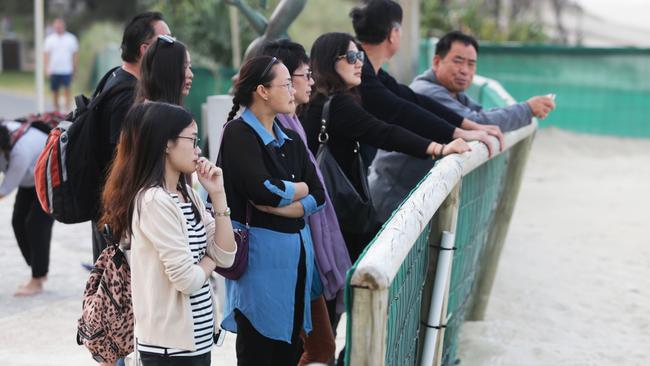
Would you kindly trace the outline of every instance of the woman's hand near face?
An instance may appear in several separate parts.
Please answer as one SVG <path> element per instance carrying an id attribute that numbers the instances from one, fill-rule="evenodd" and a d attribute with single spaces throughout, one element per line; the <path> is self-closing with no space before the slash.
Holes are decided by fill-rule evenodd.
<path id="1" fill-rule="evenodd" d="M 223 172 L 221 168 L 217 167 L 205 157 L 202 157 L 197 160 L 196 172 L 200 183 L 210 195 L 214 194 L 223 193 L 224 189 Z"/>

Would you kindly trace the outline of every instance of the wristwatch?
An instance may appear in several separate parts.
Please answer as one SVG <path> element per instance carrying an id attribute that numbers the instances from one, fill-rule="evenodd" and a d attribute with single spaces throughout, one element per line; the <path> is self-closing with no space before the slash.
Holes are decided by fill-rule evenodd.
<path id="1" fill-rule="evenodd" d="M 231 209 L 229 207 L 225 207 L 227 208 L 222 212 L 217 212 L 217 211 L 213 209 L 214 214 L 215 218 L 217 216 L 225 216 L 227 217 L 231 215 Z"/>

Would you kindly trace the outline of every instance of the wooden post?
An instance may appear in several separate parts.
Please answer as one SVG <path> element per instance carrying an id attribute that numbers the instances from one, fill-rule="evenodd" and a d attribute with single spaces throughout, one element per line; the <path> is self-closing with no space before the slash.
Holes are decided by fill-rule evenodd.
<path id="1" fill-rule="evenodd" d="M 511 160 L 505 181 L 509 184 L 503 193 L 498 205 L 497 212 L 490 231 L 483 256 L 483 263 L 482 270 L 477 275 L 476 284 L 472 298 L 473 302 L 468 309 L 466 320 L 473 321 L 483 320 L 496 273 L 501 252 L 503 248 L 515 205 L 521 185 L 523 173 L 534 138 L 534 133 L 527 138 L 521 141 L 511 149 Z"/>

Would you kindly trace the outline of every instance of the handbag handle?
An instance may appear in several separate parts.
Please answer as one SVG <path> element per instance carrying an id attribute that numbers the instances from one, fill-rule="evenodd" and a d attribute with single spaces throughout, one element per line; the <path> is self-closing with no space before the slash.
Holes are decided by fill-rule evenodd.
<path id="1" fill-rule="evenodd" d="M 321 145 L 326 145 L 329 140 L 329 136 L 327 132 L 327 126 L 329 122 L 330 116 L 330 105 L 334 95 L 330 95 L 324 103 L 322 112 L 321 117 L 321 127 L 320 131 L 318 135 L 318 140 Z M 359 142 L 355 139 L 355 144 L 354 155 L 358 154 L 360 150 L 360 146 Z"/>

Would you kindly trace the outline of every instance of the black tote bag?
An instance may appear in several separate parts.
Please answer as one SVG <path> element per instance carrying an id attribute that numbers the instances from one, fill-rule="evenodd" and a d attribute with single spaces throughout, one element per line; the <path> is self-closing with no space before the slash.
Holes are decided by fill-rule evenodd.
<path id="1" fill-rule="evenodd" d="M 361 192 L 357 190 L 345 174 L 332 154 L 328 145 L 327 125 L 329 121 L 329 111 L 332 98 L 331 95 L 326 101 L 323 107 L 321 122 L 321 129 L 318 137 L 320 145 L 316 155 L 316 160 L 321 172 L 327 189 L 336 213 L 342 231 L 350 233 L 360 234 L 367 233 L 376 228 L 377 224 L 375 213 L 368 187 L 366 167 L 360 154 L 360 146 L 357 140 L 354 152 L 353 172 L 359 176 Z"/>

